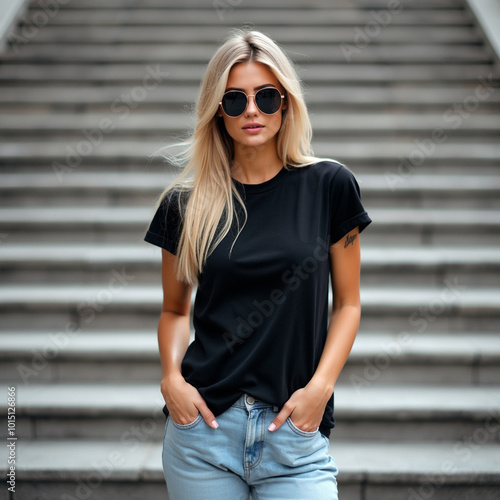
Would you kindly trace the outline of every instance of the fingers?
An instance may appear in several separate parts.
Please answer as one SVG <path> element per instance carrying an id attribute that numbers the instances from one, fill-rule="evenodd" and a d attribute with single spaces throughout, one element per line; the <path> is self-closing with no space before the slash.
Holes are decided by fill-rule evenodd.
<path id="1" fill-rule="evenodd" d="M 185 381 L 182 376 L 162 380 L 161 388 L 167 408 L 174 421 L 182 425 L 186 425 L 194 421 L 198 415 L 193 415 L 194 412 L 201 414 L 207 424 L 214 429 L 218 428 L 218 424 L 215 417 L 198 391 L 195 387 Z"/>
<path id="2" fill-rule="evenodd" d="M 215 429 L 217 429 L 219 426 L 215 418 L 215 415 L 210 410 L 204 401 L 204 400 L 199 401 L 196 405 L 206 424 Z"/>
<path id="3" fill-rule="evenodd" d="M 268 429 L 271 433 L 272 432 L 280 428 L 286 421 L 293 411 L 293 407 L 292 409 L 287 402 L 285 404 L 281 410 L 277 415 L 269 426 Z"/>

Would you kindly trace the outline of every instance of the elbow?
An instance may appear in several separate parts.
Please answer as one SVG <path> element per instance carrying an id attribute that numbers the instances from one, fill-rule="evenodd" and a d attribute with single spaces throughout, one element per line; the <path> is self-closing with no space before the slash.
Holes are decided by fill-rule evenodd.
<path id="1" fill-rule="evenodd" d="M 336 316 L 340 314 L 344 315 L 344 314 L 349 316 L 359 321 L 361 317 L 361 303 L 359 299 L 358 300 L 340 301 L 333 303 L 332 312 L 332 316 Z"/>

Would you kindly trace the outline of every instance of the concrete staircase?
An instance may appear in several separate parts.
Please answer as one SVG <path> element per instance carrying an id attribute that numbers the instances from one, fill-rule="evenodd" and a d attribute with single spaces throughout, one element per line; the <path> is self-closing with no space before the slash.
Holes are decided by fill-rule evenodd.
<path id="1" fill-rule="evenodd" d="M 470 12 L 460 0 L 427 0 L 390 3 L 381 0 L 337 1 L 276 0 L 189 2 L 157 0 L 73 0 L 66 2 L 35 1 L 0 64 L 0 376 L 4 387 L 17 387 L 17 498 L 33 500 L 64 499 L 166 499 L 160 460 L 163 428 L 156 335 L 161 296 L 159 250 L 142 241 L 158 195 L 177 173 L 152 154 L 161 146 L 176 141 L 192 123 L 189 113 L 207 60 L 229 27 L 252 23 L 278 40 L 300 66 L 315 131 L 314 152 L 343 161 L 356 173 L 373 223 L 363 236 L 363 318 L 358 339 L 336 391 L 336 425 L 330 445 L 341 471 L 339 477 L 341 500 L 500 499 L 500 74 Z M 1 447 L 1 468 L 5 473 L 7 447 Z M 0 404 L 6 414 L 6 397 Z"/>

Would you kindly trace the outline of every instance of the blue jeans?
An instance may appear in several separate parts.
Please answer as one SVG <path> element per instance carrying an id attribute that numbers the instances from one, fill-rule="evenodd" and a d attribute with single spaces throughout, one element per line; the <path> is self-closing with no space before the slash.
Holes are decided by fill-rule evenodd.
<path id="1" fill-rule="evenodd" d="M 329 454 L 329 440 L 318 431 L 306 432 L 296 427 L 290 419 L 273 433 L 267 430 L 279 409 L 245 395 L 217 418 L 219 429 L 213 429 L 206 424 L 200 414 L 191 424 L 179 425 L 168 416 L 163 445 L 163 468 L 170 500 L 248 500 L 251 493 L 253 500 L 338 500 L 336 476 L 338 471 L 334 460 Z"/>

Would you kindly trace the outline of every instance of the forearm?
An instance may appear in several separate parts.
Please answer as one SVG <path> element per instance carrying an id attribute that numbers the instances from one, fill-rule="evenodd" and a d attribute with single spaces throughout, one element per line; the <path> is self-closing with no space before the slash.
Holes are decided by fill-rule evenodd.
<path id="1" fill-rule="evenodd" d="M 169 311 L 163 311 L 160 316 L 158 327 L 158 341 L 162 370 L 162 379 L 165 380 L 168 376 L 177 375 L 181 373 L 181 364 L 189 344 L 190 334 L 190 330 L 189 315 L 184 315 Z"/>
<path id="2" fill-rule="evenodd" d="M 346 304 L 337 308 L 333 311 L 323 352 L 321 358 L 311 382 L 323 388 L 326 401 L 331 397 L 338 378 L 346 362 L 351 350 L 359 327 L 361 308 L 359 304 Z"/>
<path id="3" fill-rule="evenodd" d="M 163 311 L 160 317 L 158 329 L 158 339 L 162 370 L 161 390 L 170 415 L 177 423 L 185 425 L 194 421 L 199 411 L 206 423 L 213 428 L 217 428 L 218 424 L 213 413 L 207 405 L 196 388 L 184 380 L 181 371 L 181 364 L 189 345 L 190 335 L 190 319 L 189 314 L 181 314 L 169 311 Z"/>

